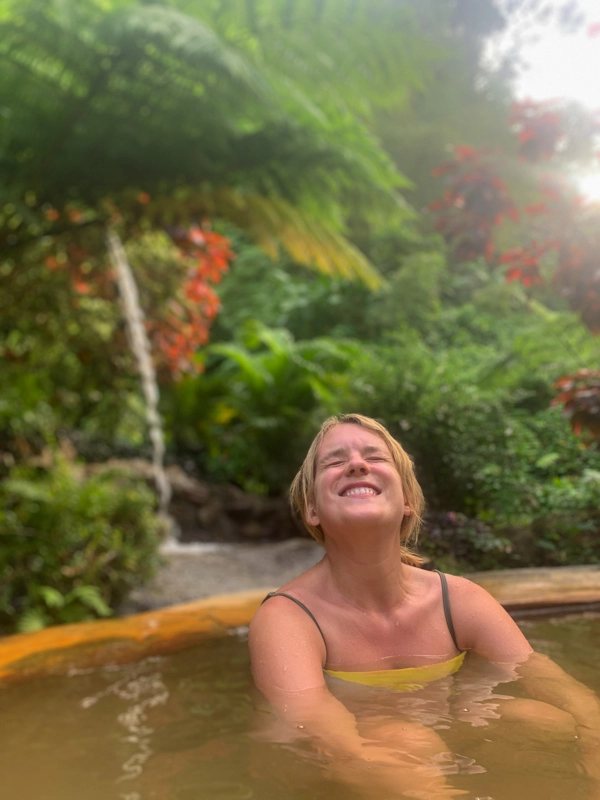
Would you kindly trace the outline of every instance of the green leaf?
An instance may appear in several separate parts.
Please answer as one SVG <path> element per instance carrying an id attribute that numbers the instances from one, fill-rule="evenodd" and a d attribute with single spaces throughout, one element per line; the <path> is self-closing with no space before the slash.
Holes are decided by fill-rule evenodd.
<path id="1" fill-rule="evenodd" d="M 24 479 L 15 478 L 6 480 L 3 484 L 3 490 L 10 496 L 18 497 L 21 500 L 33 501 L 40 503 L 46 503 L 52 501 L 52 496 L 50 490 L 45 486 L 41 484 L 37 484 Z"/>
<path id="2" fill-rule="evenodd" d="M 30 633 L 44 629 L 50 623 L 47 617 L 40 609 L 29 609 L 22 614 L 18 619 L 16 626 L 17 633 Z"/>
<path id="3" fill-rule="evenodd" d="M 70 592 L 65 599 L 68 605 L 77 600 L 86 607 L 92 610 L 100 616 L 105 617 L 109 616 L 113 613 L 104 600 L 98 588 L 90 585 L 77 587 Z"/>
<path id="4" fill-rule="evenodd" d="M 39 586 L 37 592 L 44 602 L 47 607 L 57 609 L 65 607 L 65 598 L 59 591 L 52 587 L 46 586 Z"/>
<path id="5" fill-rule="evenodd" d="M 560 459 L 560 454 L 551 452 L 543 455 L 535 462 L 535 467 L 542 469 L 546 469 L 554 464 Z"/>

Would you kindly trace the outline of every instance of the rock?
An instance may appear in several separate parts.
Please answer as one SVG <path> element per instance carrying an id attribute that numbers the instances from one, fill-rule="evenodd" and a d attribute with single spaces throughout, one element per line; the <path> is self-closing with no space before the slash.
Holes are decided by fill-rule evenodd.
<path id="1" fill-rule="evenodd" d="M 287 498 L 273 498 L 248 494 L 236 486 L 205 483 L 189 475 L 179 465 L 169 465 L 166 470 L 172 489 L 172 498 L 169 508 L 169 513 L 175 521 L 181 542 L 239 542 L 246 541 L 259 542 L 280 541 L 304 536 L 308 537 L 301 526 L 293 519 Z M 99 464 L 87 464 L 85 470 L 90 474 L 112 470 L 121 470 L 147 482 L 154 490 L 154 473 L 152 463 L 143 459 L 111 459 Z"/>

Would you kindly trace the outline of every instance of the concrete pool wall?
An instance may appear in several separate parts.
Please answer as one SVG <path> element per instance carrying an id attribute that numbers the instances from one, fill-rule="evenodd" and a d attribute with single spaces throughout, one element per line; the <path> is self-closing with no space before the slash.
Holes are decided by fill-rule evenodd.
<path id="1" fill-rule="evenodd" d="M 248 624 L 265 595 L 275 587 L 268 587 L 215 596 L 122 618 L 51 627 L 35 633 L 10 635 L 0 639 L 0 682 L 54 674 L 62 674 L 112 663 L 127 663 L 147 656 L 176 651 L 207 637 L 225 635 Z M 508 611 L 516 616 L 551 608 L 554 613 L 597 605 L 600 609 L 600 565 L 592 566 L 537 568 L 472 573 L 467 576 L 492 594 Z"/>

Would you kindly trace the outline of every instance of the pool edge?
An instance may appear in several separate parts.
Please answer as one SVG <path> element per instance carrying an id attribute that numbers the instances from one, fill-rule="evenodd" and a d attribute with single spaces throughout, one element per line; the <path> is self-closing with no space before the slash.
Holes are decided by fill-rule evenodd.
<path id="1" fill-rule="evenodd" d="M 44 675 L 69 672 L 108 663 L 122 663 L 179 649 L 201 639 L 222 635 L 248 624 L 265 595 L 276 587 L 262 587 L 248 591 L 216 595 L 194 601 L 120 618 L 52 627 L 33 633 L 17 634 L 0 638 L 0 682 Z M 600 602 L 600 565 L 571 567 L 531 568 L 471 573 L 466 576 L 490 592 L 508 611 L 525 612 L 546 607 L 583 607 Z"/>

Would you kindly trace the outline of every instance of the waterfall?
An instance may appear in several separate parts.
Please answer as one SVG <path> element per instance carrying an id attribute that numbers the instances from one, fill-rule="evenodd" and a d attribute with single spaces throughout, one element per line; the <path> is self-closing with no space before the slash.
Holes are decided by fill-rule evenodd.
<path id="1" fill-rule="evenodd" d="M 107 230 L 107 242 L 110 259 L 115 271 L 128 333 L 129 342 L 137 364 L 141 379 L 150 438 L 152 446 L 152 458 L 156 488 L 158 497 L 158 513 L 170 522 L 169 530 L 173 532 L 173 522 L 168 514 L 168 506 L 171 496 L 171 486 L 164 467 L 165 448 L 162 421 L 158 410 L 159 392 L 155 369 L 152 361 L 150 344 L 144 323 L 144 315 L 140 305 L 138 289 L 120 237 L 112 227 Z"/>

